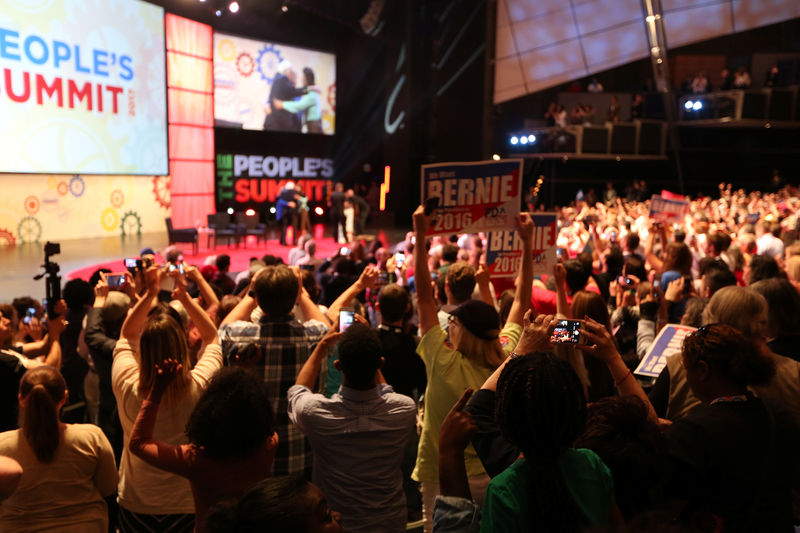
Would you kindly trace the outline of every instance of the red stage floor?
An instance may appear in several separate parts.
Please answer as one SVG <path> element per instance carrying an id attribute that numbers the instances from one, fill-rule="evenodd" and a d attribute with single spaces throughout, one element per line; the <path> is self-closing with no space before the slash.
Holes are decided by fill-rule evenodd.
<path id="1" fill-rule="evenodd" d="M 231 272 L 237 272 L 248 269 L 250 258 L 255 257 L 259 258 L 266 254 L 280 256 L 285 262 L 292 247 L 279 245 L 278 237 L 257 243 L 255 237 L 250 237 L 238 247 L 231 245 L 220 244 L 214 249 L 207 248 L 207 234 L 201 234 L 198 255 L 192 255 L 192 248 L 190 244 L 181 243 L 177 245 L 183 254 L 185 262 L 198 266 L 203 265 L 207 257 L 224 253 L 231 257 Z M 116 259 L 104 261 L 70 271 L 65 275 L 69 279 L 81 278 L 88 279 L 98 268 L 107 268 L 113 271 L 124 271 L 123 256 Z M 324 258 L 335 255 L 341 246 L 330 237 L 325 236 L 325 227 L 319 224 L 314 227 L 314 238 L 317 244 L 317 257 Z M 393 245 L 404 237 L 404 230 L 388 230 L 389 236 L 384 229 L 375 229 L 369 233 L 374 235 L 385 244 Z M 162 250 L 154 248 L 159 257 Z"/>

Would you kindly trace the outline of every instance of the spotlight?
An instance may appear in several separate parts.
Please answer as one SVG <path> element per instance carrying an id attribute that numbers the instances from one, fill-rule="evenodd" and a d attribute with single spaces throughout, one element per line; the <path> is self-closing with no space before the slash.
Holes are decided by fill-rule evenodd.
<path id="1" fill-rule="evenodd" d="M 695 111 L 702 109 L 703 106 L 701 101 L 695 101 L 692 107 Z"/>
<path id="2" fill-rule="evenodd" d="M 288 12 L 289 8 L 288 3 L 284 3 L 281 7 L 281 11 L 284 13 Z"/>
<path id="3" fill-rule="evenodd" d="M 519 141 L 519 140 L 516 136 L 512 136 L 510 139 L 510 143 L 513 145 L 517 145 Z"/>
<path id="4" fill-rule="evenodd" d="M 692 109 L 693 107 L 693 102 L 690 100 L 685 102 L 684 107 L 687 111 Z"/>
<path id="5" fill-rule="evenodd" d="M 322 216 L 324 213 L 323 208 L 319 206 L 318 205 L 315 209 L 315 214 L 319 216 Z"/>
<path id="6" fill-rule="evenodd" d="M 500 160 L 501 158 L 499 154 L 493 154 L 492 159 L 496 161 Z"/>
<path id="7" fill-rule="evenodd" d="M 230 216 L 231 215 L 234 213 L 234 209 L 231 207 L 230 206 L 227 210 L 227 212 Z"/>
<path id="8" fill-rule="evenodd" d="M 245 214 L 248 216 L 254 216 L 255 214 L 255 210 L 251 208 L 245 211 Z"/>
<path id="9" fill-rule="evenodd" d="M 233 1 L 229 4 L 228 9 L 229 9 L 231 13 L 236 13 L 238 12 L 240 7 L 238 2 L 237 1 Z"/>
<path id="10" fill-rule="evenodd" d="M 215 11 L 215 15 L 218 17 L 221 17 L 222 15 L 222 11 L 218 9 L 218 10 Z"/>
<path id="11" fill-rule="evenodd" d="M 519 141 L 520 143 L 524 145 L 528 143 L 528 137 L 526 136 L 522 136 Z"/>
<path id="12" fill-rule="evenodd" d="M 275 214 L 276 213 L 276 209 L 274 206 L 272 208 L 271 206 L 269 210 L 271 214 Z"/>
<path id="13" fill-rule="evenodd" d="M 532 134 L 528 135 L 528 140 L 530 143 L 534 143 L 536 139 L 536 136 Z"/>

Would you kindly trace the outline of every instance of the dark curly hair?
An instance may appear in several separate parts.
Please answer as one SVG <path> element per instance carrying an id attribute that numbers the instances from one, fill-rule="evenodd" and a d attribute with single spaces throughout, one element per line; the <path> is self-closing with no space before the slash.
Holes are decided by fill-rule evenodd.
<path id="1" fill-rule="evenodd" d="M 206 520 L 206 530 L 212 533 L 256 533 L 266 531 L 287 531 L 302 533 L 308 531 L 309 509 L 305 496 L 310 484 L 300 476 L 266 478 L 255 485 L 237 501 L 229 500 L 215 504 L 210 510 Z"/>
<path id="2" fill-rule="evenodd" d="M 186 433 L 191 443 L 203 448 L 210 457 L 220 460 L 236 457 L 244 457 L 260 447 L 275 432 L 276 422 L 269 398 L 267 386 L 261 378 L 240 367 L 221 368 L 214 376 L 207 389 L 196 404 L 187 424 Z"/>
<path id="3" fill-rule="evenodd" d="M 655 507 L 663 496 L 664 483 L 667 478 L 665 470 L 666 439 L 655 422 L 648 420 L 648 411 L 643 401 L 636 397 L 607 397 L 589 405 L 585 432 L 574 443 L 575 448 L 587 448 L 595 452 L 612 471 L 616 500 L 624 516 L 631 517 Z"/>
<path id="4" fill-rule="evenodd" d="M 565 532 L 577 531 L 585 525 L 582 516 L 567 488 L 558 460 L 584 430 L 586 419 L 586 403 L 581 382 L 569 364 L 551 354 L 539 353 L 514 359 L 507 363 L 498 380 L 495 409 L 496 421 L 504 437 L 523 451 L 530 474 L 528 486 L 529 505 L 528 510 L 532 520 L 542 531 Z"/>
<path id="5" fill-rule="evenodd" d="M 702 360 L 724 379 L 734 384 L 742 386 L 766 384 L 775 375 L 775 362 L 766 355 L 764 349 L 752 341 L 735 328 L 724 324 L 709 324 L 699 329 L 684 338 L 682 351 L 685 363 L 693 366 Z"/>

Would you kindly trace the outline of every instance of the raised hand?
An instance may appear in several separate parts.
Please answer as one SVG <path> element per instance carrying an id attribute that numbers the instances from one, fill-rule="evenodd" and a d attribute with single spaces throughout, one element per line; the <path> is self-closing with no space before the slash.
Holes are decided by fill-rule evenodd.
<path id="1" fill-rule="evenodd" d="M 469 412 L 463 411 L 473 393 L 473 389 L 467 388 L 450 410 L 441 425 L 439 447 L 441 453 L 447 453 L 453 451 L 462 453 L 478 429 Z"/>
<path id="2" fill-rule="evenodd" d="M 424 206 L 420 204 L 414 212 L 412 216 L 413 224 L 414 228 L 417 233 L 426 234 L 435 215 L 426 216 L 424 212 Z M 418 246 L 425 243 L 417 243 Z"/>
<path id="3" fill-rule="evenodd" d="M 182 365 L 177 360 L 169 358 L 165 360 L 160 364 L 155 364 L 155 377 L 153 387 L 153 392 L 162 393 L 166 390 L 169 385 L 182 371 Z"/>
<path id="4" fill-rule="evenodd" d="M 521 213 L 515 220 L 515 229 L 522 240 L 526 242 L 530 242 L 533 236 L 534 224 L 532 219 L 528 213 Z"/>
<path id="5" fill-rule="evenodd" d="M 588 317 L 584 317 L 583 322 L 583 326 L 580 331 L 585 340 L 585 344 L 578 344 L 576 348 L 597 358 L 607 363 L 610 360 L 614 359 L 619 356 L 616 346 L 612 337 L 605 326 L 595 321 Z"/>
<path id="6" fill-rule="evenodd" d="M 548 349 L 553 331 L 558 321 L 553 315 L 547 315 L 541 314 L 537 316 L 531 321 L 532 310 L 529 309 L 524 315 L 523 324 L 523 332 L 514 352 L 520 354 L 527 354 Z"/>

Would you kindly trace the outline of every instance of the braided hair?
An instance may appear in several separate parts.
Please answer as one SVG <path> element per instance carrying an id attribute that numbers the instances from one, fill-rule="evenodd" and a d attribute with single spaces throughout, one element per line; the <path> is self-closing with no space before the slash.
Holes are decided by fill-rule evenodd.
<path id="1" fill-rule="evenodd" d="M 563 532 L 579 531 L 586 522 L 569 492 L 559 466 L 559 459 L 583 431 L 586 420 L 586 402 L 581 382 L 569 364 L 550 354 L 539 353 L 509 361 L 500 376 L 497 387 L 495 410 L 496 421 L 504 437 L 523 451 L 529 472 L 528 489 L 529 503 L 527 507 L 532 522 L 544 531 Z"/>

